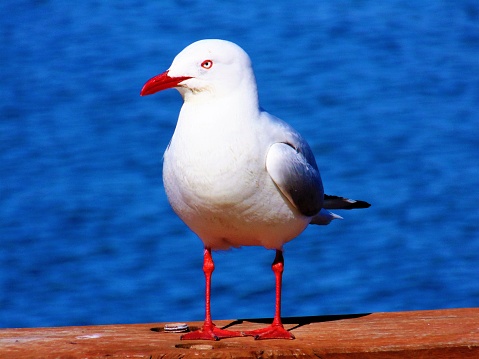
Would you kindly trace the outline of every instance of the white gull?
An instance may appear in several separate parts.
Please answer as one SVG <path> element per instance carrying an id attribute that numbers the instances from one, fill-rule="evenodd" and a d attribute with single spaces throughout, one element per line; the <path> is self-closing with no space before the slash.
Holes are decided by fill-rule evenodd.
<path id="1" fill-rule="evenodd" d="M 247 335 L 260 339 L 282 338 L 293 339 L 293 335 L 282 326 L 281 319 L 281 281 L 284 263 L 282 251 L 283 245 L 296 237 L 310 224 L 329 224 L 333 219 L 342 218 L 327 209 L 368 208 L 369 203 L 324 194 L 321 177 L 312 151 L 301 135 L 286 123 L 261 109 L 259 105 L 256 82 L 249 56 L 237 44 L 222 40 L 200 40 L 190 45 L 178 54 L 167 71 L 148 80 L 141 91 L 141 95 L 149 95 L 168 88 L 177 88 L 184 100 L 173 136 L 164 156 L 163 179 L 168 199 L 174 211 L 204 243 L 204 269 L 206 280 L 206 319 L 200 330 L 183 335 L 181 339 L 214 339 Z M 210 251 L 242 246 L 260 246 L 277 251 L 272 267 L 276 277 L 276 308 L 273 323 L 265 328 L 247 332 L 238 332 L 217 328 L 212 321 L 210 311 L 211 275 L 215 267 Z"/>

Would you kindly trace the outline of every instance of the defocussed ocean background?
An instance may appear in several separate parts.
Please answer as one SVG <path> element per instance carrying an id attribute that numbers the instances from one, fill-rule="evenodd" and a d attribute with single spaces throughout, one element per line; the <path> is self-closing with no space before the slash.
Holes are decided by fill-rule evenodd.
<path id="1" fill-rule="evenodd" d="M 204 1 L 2 1 L 0 56 L 0 327 L 23 327 L 203 320 L 204 284 L 201 241 L 178 219 L 168 205 L 162 184 L 162 154 L 172 136 L 182 99 L 174 89 L 143 99 L 138 93 L 147 79 L 167 69 L 175 55 L 191 42 L 204 38 L 222 38 L 236 42 L 250 54 L 256 73 L 262 107 L 293 125 L 306 137 L 315 152 L 327 193 L 371 201 L 371 209 L 340 213 L 346 218 L 326 227 L 312 226 L 285 247 L 283 316 L 298 316 L 479 306 L 479 3 L 475 1 L 288 1 L 224 2 Z M 212 305 L 214 319 L 272 317 L 274 306 L 274 278 L 270 267 L 275 252 L 256 247 L 216 253 Z"/>

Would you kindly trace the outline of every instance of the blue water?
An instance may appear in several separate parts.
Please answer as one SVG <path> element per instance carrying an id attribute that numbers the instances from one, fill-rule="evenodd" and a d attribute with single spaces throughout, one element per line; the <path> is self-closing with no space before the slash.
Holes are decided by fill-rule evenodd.
<path id="1" fill-rule="evenodd" d="M 167 69 L 174 56 L 189 43 L 202 38 L 224 38 L 238 43 L 251 55 L 256 72 L 262 106 L 293 125 L 305 135 L 316 155 L 327 193 L 371 201 L 371 209 L 341 213 L 345 218 L 326 227 L 311 227 L 285 247 L 283 316 L 335 314 L 479 306 L 479 4 L 475 1 L 297 1 L 256 2 L 170 1 L 5 1 L 1 2 L 0 81 L 0 327 L 20 327 L 201 320 L 203 316 L 202 244 L 171 211 L 161 183 L 161 156 L 173 132 L 182 98 L 173 90 L 142 99 L 138 92 L 147 79 Z M 270 266 L 275 253 L 261 248 L 246 248 L 215 254 L 216 268 L 213 279 L 213 318 L 267 317 L 273 314 L 274 282 Z"/>

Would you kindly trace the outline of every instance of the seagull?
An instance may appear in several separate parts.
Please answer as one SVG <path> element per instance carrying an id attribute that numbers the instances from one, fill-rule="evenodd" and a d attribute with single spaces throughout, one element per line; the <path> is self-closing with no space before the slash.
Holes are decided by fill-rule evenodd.
<path id="1" fill-rule="evenodd" d="M 204 243 L 204 271 L 206 283 L 205 320 L 201 329 L 182 335 L 182 340 L 213 340 L 242 336 L 252 336 L 256 339 L 294 339 L 294 335 L 284 328 L 281 319 L 281 292 L 284 264 L 283 245 L 298 236 L 310 224 L 325 225 L 340 217 L 328 209 L 368 208 L 370 203 L 337 196 L 325 195 L 319 170 L 312 151 L 304 138 L 291 126 L 262 109 L 259 104 L 256 82 L 250 58 L 242 48 L 232 42 L 216 39 L 207 39 L 191 43 L 176 56 L 168 70 L 148 80 L 140 91 L 141 97 L 171 88 L 177 89 L 184 100 L 174 133 L 164 155 L 163 170 L 164 187 L 170 204 L 177 215 Z M 271 325 L 261 329 L 246 331 L 233 331 L 216 327 L 212 320 L 210 303 L 211 279 L 214 268 L 212 250 L 222 250 L 243 246 L 260 246 L 277 251 L 272 266 L 276 281 L 275 315 Z"/>

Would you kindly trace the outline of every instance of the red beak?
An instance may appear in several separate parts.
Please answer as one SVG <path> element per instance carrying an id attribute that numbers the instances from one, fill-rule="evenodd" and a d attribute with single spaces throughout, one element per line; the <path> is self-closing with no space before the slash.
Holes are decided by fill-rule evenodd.
<path id="1" fill-rule="evenodd" d="M 170 88 L 176 87 L 180 83 L 185 80 L 192 78 L 190 77 L 171 77 L 168 75 L 168 71 L 165 72 L 154 77 L 148 80 L 143 87 L 140 93 L 141 96 L 145 96 Z"/>

